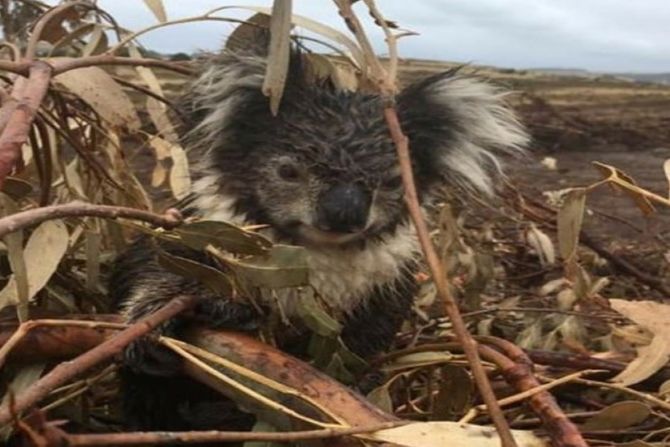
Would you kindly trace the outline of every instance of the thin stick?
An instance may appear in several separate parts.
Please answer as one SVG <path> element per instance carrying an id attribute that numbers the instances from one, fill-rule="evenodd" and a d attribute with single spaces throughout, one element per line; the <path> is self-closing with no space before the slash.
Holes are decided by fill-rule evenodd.
<path id="1" fill-rule="evenodd" d="M 77 434 L 64 436 L 68 446 L 74 447 L 112 445 L 160 445 L 178 443 L 208 443 L 256 441 L 265 441 L 290 442 L 338 437 L 365 434 L 406 425 L 407 421 L 390 422 L 364 427 L 336 428 L 278 433 L 262 432 L 209 431 L 197 432 L 140 432 L 97 434 Z"/>
<path id="2" fill-rule="evenodd" d="M 126 218 L 140 220 L 167 229 L 174 228 L 182 223 L 181 213 L 175 209 L 169 209 L 162 215 L 143 210 L 119 206 L 99 205 L 76 201 L 68 204 L 54 205 L 22 211 L 0 219 L 0 238 L 14 231 L 41 223 L 48 220 L 70 217 L 97 217 L 111 219 Z"/>
<path id="3" fill-rule="evenodd" d="M 189 76 L 193 74 L 193 70 L 182 64 L 170 61 L 166 61 L 157 59 L 122 57 L 104 54 L 93 56 L 53 61 L 40 61 L 45 64 L 50 63 L 53 67 L 53 71 L 54 75 L 60 74 L 64 72 L 80 68 L 95 66 L 115 65 L 122 66 L 140 66 L 164 68 L 185 75 Z M 5 71 L 24 76 L 28 74 L 32 63 L 27 61 L 21 61 L 19 62 L 0 60 L 0 71 Z"/>
<path id="4" fill-rule="evenodd" d="M 384 108 L 384 114 L 397 150 L 405 192 L 405 202 L 416 230 L 423 251 L 439 296 L 443 300 L 447 314 L 451 321 L 453 330 L 459 342 L 462 346 L 481 396 L 487 407 L 501 439 L 501 445 L 508 447 L 517 446 L 508 424 L 504 417 L 483 365 L 479 356 L 477 343 L 468 331 L 457 305 L 448 288 L 447 277 L 430 238 L 430 233 L 426 223 L 419 203 L 412 170 L 408 142 L 408 138 L 403 134 L 395 108 L 390 105 Z"/>
<path id="5" fill-rule="evenodd" d="M 0 426 L 9 423 L 15 415 L 23 412 L 36 404 L 53 390 L 94 366 L 118 354 L 133 341 L 146 334 L 162 323 L 194 305 L 198 298 L 191 296 L 181 296 L 173 299 L 156 312 L 140 320 L 106 341 L 69 362 L 61 363 L 15 398 L 13 404 L 7 403 L 0 407 Z"/>
<path id="6" fill-rule="evenodd" d="M 220 21 L 237 23 L 238 22 L 243 23 L 245 22 L 235 19 L 231 19 L 220 17 L 210 17 L 210 12 L 202 15 L 189 17 L 155 24 L 135 32 L 129 34 L 115 45 L 107 50 L 104 54 L 109 55 L 113 55 L 120 49 L 143 34 L 165 27 L 174 25 L 205 21 Z"/>
<path id="7" fill-rule="evenodd" d="M 574 380 L 575 383 L 595 387 L 602 387 L 618 391 L 632 395 L 650 404 L 658 407 L 666 411 L 670 411 L 670 403 L 656 397 L 648 393 L 638 391 L 620 384 L 597 381 L 588 379 L 579 378 Z"/>
<path id="8" fill-rule="evenodd" d="M 583 376 L 599 371 L 597 370 L 585 370 L 569 374 L 549 382 L 499 400 L 498 403 L 501 407 L 509 406 L 527 399 L 539 393 L 544 392 L 556 387 L 573 381 Z M 459 423 L 469 423 L 481 412 L 486 411 L 486 405 L 477 405 L 470 410 L 466 415 L 459 420 Z"/>

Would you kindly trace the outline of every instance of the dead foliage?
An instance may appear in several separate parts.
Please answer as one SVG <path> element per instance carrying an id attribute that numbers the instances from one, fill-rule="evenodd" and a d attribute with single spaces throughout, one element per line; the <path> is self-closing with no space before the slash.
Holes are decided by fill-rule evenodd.
<path id="1" fill-rule="evenodd" d="M 445 191 L 445 203 L 431 211 L 433 231 L 422 230 L 421 212 L 416 218 L 428 260 L 413 316 L 397 337 L 394 350 L 368 364 L 352 355 L 338 339 L 339 325 L 306 293 L 300 304 L 306 325 L 316 333 L 309 365 L 271 347 L 271 333 L 265 343 L 233 333 L 196 330 L 185 341 L 158 339 L 185 359 L 185 372 L 252 410 L 260 419 L 253 432 L 121 433 L 118 392 L 119 355 L 127 344 L 194 303 L 191 297 L 180 297 L 134 326 L 122 325 L 107 299 L 105 277 L 113 258 L 137 231 L 213 254 L 227 269 L 219 270 L 165 253 L 160 262 L 172 271 L 201 281 L 222 294 L 234 295 L 248 287 L 285 287 L 305 284 L 308 273 L 301 248 L 271 244 L 259 228 L 242 228 L 226 223 L 183 219 L 175 209 L 158 215 L 155 211 L 183 197 L 190 187 L 187 157 L 179 142 L 179 116 L 174 114 L 169 82 L 183 83 L 192 71 L 191 64 L 147 57 L 134 38 L 159 27 L 202 20 L 233 21 L 220 15 L 231 7 L 218 8 L 202 15 L 169 21 L 161 1 L 145 1 L 158 23 L 137 33 L 125 29 L 92 1 L 70 1 L 51 8 L 39 2 L 0 2 L 6 40 L 0 46 L 0 235 L 2 239 L 0 306 L 0 384 L 3 396 L 0 415 L 2 437 L 21 436 L 28 445 L 152 444 L 227 441 L 265 442 L 322 439 L 328 445 L 358 445 L 375 442 L 409 446 L 446 445 L 492 446 L 501 444 L 525 446 L 660 445 L 668 440 L 670 411 L 669 305 L 653 298 L 670 296 L 668 279 L 612 252 L 582 228 L 590 213 L 590 195 L 595 189 L 611 187 L 628 196 L 650 219 L 670 202 L 664 194 L 649 192 L 619 168 L 596 162 L 603 180 L 549 194 L 545 203 L 511 185 L 504 185 L 499 205 Z M 399 62 L 394 40 L 408 34 L 383 17 L 372 0 L 363 1 L 389 42 L 389 61 L 376 59 L 349 1 L 335 1 L 354 38 L 307 18 L 291 15 L 290 2 L 276 1 L 273 8 L 245 7 L 258 15 L 234 33 L 233 45 L 259 25 L 274 30 L 264 88 L 274 112 L 280 107 L 291 28 L 307 29 L 338 51 L 338 57 L 308 54 L 310 77 L 327 77 L 342 88 L 375 90 L 389 99 L 385 114 L 402 160 L 408 151 L 392 103 Z M 584 136 L 589 131 L 551 111 L 553 121 Z M 616 296 L 610 292 L 622 281 L 639 291 L 639 296 Z M 353 390 L 365 382 L 378 385 L 365 398 Z M 405 162 L 404 183 L 411 192 L 411 171 Z M 410 210 L 417 201 L 408 193 Z"/>

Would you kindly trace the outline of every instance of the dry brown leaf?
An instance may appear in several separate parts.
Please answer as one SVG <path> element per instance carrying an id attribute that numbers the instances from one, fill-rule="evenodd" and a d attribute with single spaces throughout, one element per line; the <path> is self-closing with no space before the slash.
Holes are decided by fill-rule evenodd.
<path id="1" fill-rule="evenodd" d="M 662 200 L 664 199 L 639 187 L 633 178 L 619 169 L 615 167 L 599 162 L 593 162 L 594 166 L 600 170 L 606 181 L 615 186 L 621 189 L 631 197 L 641 211 L 646 215 L 650 215 L 656 212 L 655 208 L 649 198 L 658 198 Z"/>
<path id="2" fill-rule="evenodd" d="M 584 422 L 580 428 L 584 431 L 621 430 L 634 426 L 643 422 L 651 415 L 651 409 L 644 403 L 637 401 L 621 401 L 613 404 L 601 410 L 595 415 Z"/>
<path id="3" fill-rule="evenodd" d="M 9 262 L 16 281 L 17 305 L 17 313 L 19 320 L 23 322 L 29 318 L 28 312 L 29 288 L 27 268 L 24 257 L 23 236 L 23 230 L 19 230 L 6 235 L 3 240 L 7 248 Z M 18 204 L 3 192 L 0 196 L 3 216 L 9 215 L 19 211 Z"/>
<path id="4" fill-rule="evenodd" d="M 528 245 L 536 252 L 540 260 L 542 266 L 552 265 L 555 263 L 556 257 L 554 246 L 549 236 L 538 228 L 534 223 L 531 223 L 530 228 L 528 228 L 525 234 Z"/>
<path id="5" fill-rule="evenodd" d="M 168 167 L 167 159 L 169 159 L 171 155 L 171 144 L 162 138 L 158 137 L 154 137 L 149 140 L 149 145 L 154 151 L 156 159 L 156 165 L 152 173 L 151 182 L 151 187 L 158 187 L 162 185 L 168 176 Z"/>
<path id="6" fill-rule="evenodd" d="M 357 43 L 346 35 L 336 29 L 317 21 L 298 15 L 293 15 L 291 18 L 293 25 L 304 28 L 309 31 L 313 32 L 324 37 L 329 41 L 335 42 L 347 48 L 351 56 L 351 60 L 365 72 L 366 62 L 365 57 Z M 230 9 L 243 9 L 268 15 L 271 15 L 271 9 L 267 7 L 246 6 L 242 5 L 237 5 L 219 8 L 219 10 Z"/>
<path id="7" fill-rule="evenodd" d="M 94 23 L 85 23 L 75 29 L 55 43 L 51 51 L 51 54 L 75 41 L 75 40 L 84 38 L 88 34 L 99 27 L 99 25 Z"/>
<path id="8" fill-rule="evenodd" d="M 638 347 L 638 356 L 622 372 L 611 380 L 627 386 L 638 383 L 648 378 L 667 364 L 670 359 L 670 333 L 667 329 L 670 325 L 670 305 L 649 301 L 630 301 L 619 299 L 610 299 L 612 308 L 642 327 L 650 331 L 653 335 L 651 343 L 646 346 Z"/>
<path id="9" fill-rule="evenodd" d="M 171 146 L 170 154 L 173 163 L 170 172 L 170 185 L 173 195 L 177 199 L 182 199 L 190 192 L 191 186 L 191 180 L 188 161 L 185 150 L 181 146 L 173 143 Z"/>
<path id="10" fill-rule="evenodd" d="M 270 22 L 270 41 L 265 76 L 262 88 L 263 93 L 270 98 L 270 107 L 273 115 L 277 114 L 284 89 L 289 67 L 291 21 L 292 5 L 292 0 L 274 0 L 272 10 Z"/>
<path id="11" fill-rule="evenodd" d="M 418 422 L 395 428 L 379 431 L 365 437 L 374 440 L 410 447 L 442 446 L 446 445 L 476 447 L 500 447 L 500 439 L 494 427 L 469 425 L 452 422 Z M 548 444 L 529 431 L 511 430 L 518 447 L 548 447 Z"/>
<path id="12" fill-rule="evenodd" d="M 160 134 L 164 139 L 173 144 L 177 143 L 179 139 L 178 135 L 167 113 L 167 109 L 165 104 L 151 97 L 147 97 L 146 104 L 147 110 L 152 121 L 158 130 Z"/>
<path id="13" fill-rule="evenodd" d="M 586 190 L 583 188 L 576 188 L 569 192 L 565 195 L 564 202 L 558 213 L 557 220 L 559 253 L 565 261 L 570 260 L 575 254 L 578 245 L 579 237 L 583 220 L 586 196 Z"/>
<path id="14" fill-rule="evenodd" d="M 28 280 L 29 290 L 28 299 L 34 297 L 46 284 L 56 270 L 68 247 L 69 235 L 64 223 L 60 220 L 51 220 L 43 223 L 33 231 L 24 249 L 24 256 Z M 12 304 L 18 304 L 16 279 L 13 274 L 6 285 L 0 292 L 0 309 Z"/>
<path id="15" fill-rule="evenodd" d="M 149 8 L 158 20 L 163 23 L 167 21 L 167 15 L 162 0 L 144 0 L 144 2 Z"/>
<path id="16" fill-rule="evenodd" d="M 135 69 L 140 76 L 142 80 L 146 83 L 148 88 L 154 93 L 162 97 L 165 97 L 161 84 L 158 78 L 152 69 L 146 67 L 140 66 L 136 66 Z M 130 43 L 127 47 L 130 57 L 139 58 L 143 57 L 136 45 Z"/>
<path id="17" fill-rule="evenodd" d="M 86 237 L 85 254 L 86 252 L 86 286 L 88 290 L 96 291 L 99 283 L 100 283 L 100 259 L 102 244 L 102 235 L 98 230 L 92 231 L 88 230 L 85 231 Z"/>
<path id="18" fill-rule="evenodd" d="M 64 22 L 69 21 L 75 21 L 81 19 L 81 10 L 76 8 L 67 8 L 50 18 L 50 19 L 45 25 L 40 36 L 40 40 L 52 43 L 59 41 L 69 33 L 65 26 L 63 26 Z"/>
<path id="19" fill-rule="evenodd" d="M 55 77 L 54 81 L 80 98 L 90 106 L 106 121 L 113 127 L 123 127 L 133 130 L 138 129 L 140 122 L 135 107 L 129 97 L 107 72 L 98 67 L 87 67 L 65 72 Z"/>
<path id="20" fill-rule="evenodd" d="M 101 25 L 96 25 L 94 30 L 91 35 L 89 40 L 85 46 L 82 51 L 82 56 L 88 56 L 101 53 L 108 48 L 108 41 L 107 36 L 105 33 L 105 28 Z"/>

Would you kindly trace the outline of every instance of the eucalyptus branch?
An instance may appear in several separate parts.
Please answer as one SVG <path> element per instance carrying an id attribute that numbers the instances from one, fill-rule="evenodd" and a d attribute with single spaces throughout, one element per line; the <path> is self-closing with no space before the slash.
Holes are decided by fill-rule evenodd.
<path id="1" fill-rule="evenodd" d="M 363 0 L 370 11 L 370 12 L 384 32 L 387 45 L 389 52 L 389 62 L 387 75 L 387 79 L 393 82 L 393 86 L 395 91 L 398 69 L 398 59 L 399 61 L 397 46 L 397 42 L 398 36 L 392 32 L 384 18 L 373 0 Z"/>
<path id="2" fill-rule="evenodd" d="M 382 91 L 388 90 L 395 91 L 395 79 L 390 77 L 379 60 L 376 56 L 373 48 L 358 18 L 353 11 L 351 0 L 333 0 L 337 6 L 340 16 L 344 19 L 345 23 L 355 37 L 361 48 L 363 56 L 368 67 L 369 72 L 364 74 L 377 83 Z M 390 81 L 392 85 L 386 85 Z"/>
<path id="3" fill-rule="evenodd" d="M 182 223 L 182 217 L 179 211 L 173 208 L 168 210 L 162 215 L 143 210 L 119 206 L 99 205 L 76 201 L 66 204 L 54 205 L 32 209 L 13 214 L 0 219 L 0 239 L 10 233 L 14 231 L 41 223 L 48 220 L 70 217 L 97 217 L 109 219 L 123 218 L 140 220 L 167 229 L 174 228 Z"/>

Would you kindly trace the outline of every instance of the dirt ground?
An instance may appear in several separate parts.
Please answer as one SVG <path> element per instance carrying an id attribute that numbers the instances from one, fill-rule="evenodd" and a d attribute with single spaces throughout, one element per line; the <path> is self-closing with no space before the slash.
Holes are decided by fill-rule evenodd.
<path id="1" fill-rule="evenodd" d="M 668 198 L 669 180 L 663 170 L 663 162 L 670 158 L 670 86 L 635 82 L 609 76 L 580 77 L 576 76 L 560 76 L 523 70 L 507 70 L 485 67 L 465 67 L 462 71 L 475 73 L 511 89 L 515 92 L 510 98 L 533 136 L 531 155 L 526 161 L 513 161 L 507 171 L 519 190 L 545 202 L 543 193 L 571 187 L 589 185 L 603 178 L 591 162 L 596 161 L 614 166 L 633 177 L 639 186 Z M 630 197 L 607 186 L 601 186 L 590 194 L 587 200 L 588 211 L 584 223 L 584 232 L 598 244 L 625 261 L 629 262 L 646 274 L 670 282 L 670 209 L 659 206 L 655 214 L 645 217 Z M 426 61 L 409 61 L 402 67 L 401 78 L 404 83 L 455 65 Z M 540 162 L 549 156 L 556 160 L 556 169 L 549 169 Z M 643 296 L 647 290 L 636 290 Z M 670 298 L 662 293 L 657 298 Z"/>

